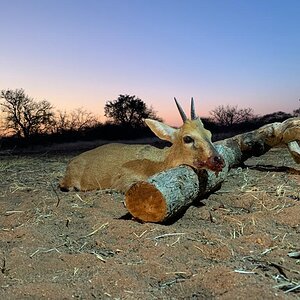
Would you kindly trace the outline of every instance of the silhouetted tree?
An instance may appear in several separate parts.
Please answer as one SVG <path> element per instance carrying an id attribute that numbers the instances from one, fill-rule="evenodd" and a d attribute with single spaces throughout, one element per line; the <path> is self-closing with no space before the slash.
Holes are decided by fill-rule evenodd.
<path id="1" fill-rule="evenodd" d="M 45 100 L 39 102 L 35 101 L 31 98 L 26 95 L 23 89 L 18 89 L 14 90 L 2 90 L 0 95 L 0 99 L 4 99 L 0 104 L 2 110 L 5 114 L 5 120 L 4 118 L 5 126 L 6 130 L 10 130 L 10 132 L 19 136 L 23 137 L 27 139 L 34 134 L 48 132 L 50 128 L 53 124 L 53 113 L 51 104 Z"/>
<path id="2" fill-rule="evenodd" d="M 300 108 L 297 109 L 293 111 L 293 115 L 297 117 L 300 117 Z"/>
<path id="3" fill-rule="evenodd" d="M 58 111 L 55 117 L 55 131 L 61 133 L 65 131 L 79 131 L 96 126 L 99 123 L 96 116 L 92 113 L 87 111 L 82 108 L 78 108 L 76 109 L 75 109 L 69 113 L 66 112 L 68 111 Z"/>
<path id="4" fill-rule="evenodd" d="M 210 112 L 211 115 L 213 120 L 217 123 L 223 126 L 232 126 L 232 125 L 248 121 L 254 118 L 253 108 L 245 108 L 241 109 L 236 106 L 232 106 L 228 105 L 226 106 L 220 105 Z"/>
<path id="5" fill-rule="evenodd" d="M 155 112 L 151 107 L 149 109 L 143 101 L 135 96 L 123 95 L 119 95 L 118 99 L 116 100 L 106 102 L 104 109 L 105 113 L 105 116 L 112 120 L 113 123 L 121 125 L 129 125 L 135 127 L 142 126 L 144 119 L 149 118 L 160 120 L 157 116 Z"/>
<path id="6" fill-rule="evenodd" d="M 276 122 L 281 122 L 287 119 L 292 117 L 292 115 L 291 114 L 280 111 L 278 111 L 276 112 L 264 115 L 258 118 L 258 119 L 262 124 L 266 124 Z"/>
<path id="7" fill-rule="evenodd" d="M 58 110 L 55 115 L 55 120 L 54 124 L 53 131 L 57 133 L 62 133 L 66 131 L 70 130 L 70 123 L 69 116 L 66 110 L 62 111 L 63 110 Z"/>

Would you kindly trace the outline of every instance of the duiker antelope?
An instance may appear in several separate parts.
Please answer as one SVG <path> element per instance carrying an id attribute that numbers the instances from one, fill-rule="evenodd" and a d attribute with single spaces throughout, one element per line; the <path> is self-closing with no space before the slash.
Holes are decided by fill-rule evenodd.
<path id="1" fill-rule="evenodd" d="M 161 171 L 183 164 L 199 169 L 205 168 L 217 172 L 221 171 L 224 165 L 224 161 L 215 148 L 211 140 L 211 132 L 205 129 L 200 118 L 196 116 L 193 97 L 191 101 L 191 119 L 188 118 L 174 97 L 178 109 L 184 123 L 180 128 L 176 129 L 156 120 L 146 119 L 145 122 L 155 134 L 160 139 L 171 142 L 173 146 L 161 149 L 148 145 L 108 144 L 83 153 L 71 160 L 67 167 L 65 176 L 60 183 L 60 188 L 65 191 L 72 189 L 80 190 L 84 191 L 98 189 L 115 189 L 125 192 L 134 183 L 140 180 L 145 180 L 150 176 Z"/>

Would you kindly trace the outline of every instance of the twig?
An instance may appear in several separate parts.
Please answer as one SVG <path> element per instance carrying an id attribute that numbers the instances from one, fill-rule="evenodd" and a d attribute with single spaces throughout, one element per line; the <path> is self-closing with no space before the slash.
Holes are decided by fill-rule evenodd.
<path id="1" fill-rule="evenodd" d="M 85 203 L 87 202 L 83 200 L 80 195 L 76 193 L 77 198 L 84 203 Z"/>
<path id="2" fill-rule="evenodd" d="M 284 293 L 288 293 L 292 291 L 296 291 L 294 290 L 300 289 L 300 284 L 299 284 L 295 286 L 294 287 L 289 289 L 284 292 Z"/>
<path id="3" fill-rule="evenodd" d="M 242 274 L 255 274 L 255 272 L 254 271 L 250 271 L 238 270 L 234 270 L 234 272 Z"/>
<path id="4" fill-rule="evenodd" d="M 52 188 L 52 189 L 55 194 L 57 198 L 56 208 L 57 207 L 58 207 L 60 203 L 61 200 L 55 188 L 56 187 L 54 187 L 52 182 L 50 182 L 50 184 Z"/>
<path id="5" fill-rule="evenodd" d="M 102 256 L 95 252 L 92 252 L 92 254 L 93 254 L 100 260 L 105 263 L 106 261 Z"/>
<path id="6" fill-rule="evenodd" d="M 5 216 L 7 216 L 17 213 L 24 213 L 24 211 L 12 210 L 11 211 L 7 211 L 5 212 Z"/>
<path id="7" fill-rule="evenodd" d="M 278 248 L 278 246 L 274 246 L 274 247 L 269 248 L 262 252 L 261 254 L 262 256 L 267 254 L 273 250 L 277 248 Z"/>
<path id="8" fill-rule="evenodd" d="M 57 248 L 61 246 L 63 245 L 61 245 L 55 248 L 53 248 L 46 250 L 40 249 L 40 248 L 38 249 L 29 256 L 31 258 L 36 255 L 36 254 L 40 252 L 43 253 L 48 253 L 54 251 L 58 252 L 59 254 L 60 252 Z"/>
<path id="9" fill-rule="evenodd" d="M 167 237 L 180 235 L 184 235 L 187 233 L 167 233 L 169 234 L 165 234 L 154 237 L 155 241 L 156 240 Z"/>
<path id="10" fill-rule="evenodd" d="M 288 277 L 284 275 L 286 274 L 282 274 L 283 271 L 281 270 L 283 269 L 290 272 L 298 274 L 300 274 L 300 271 L 288 268 L 284 266 L 278 264 L 274 262 L 268 262 L 269 265 L 274 267 L 278 269 L 280 273 L 286 277 L 286 278 Z"/>
<path id="11" fill-rule="evenodd" d="M 36 251 L 32 253 L 29 257 L 31 258 L 36 254 L 41 251 L 39 250 L 41 249 L 37 249 Z"/>
<path id="12" fill-rule="evenodd" d="M 140 238 L 149 230 L 147 230 L 143 231 L 140 235 L 138 235 L 134 232 L 133 234 L 138 238 Z"/>
<path id="13" fill-rule="evenodd" d="M 80 239 L 83 238 L 89 237 L 93 235 L 99 231 L 100 230 L 106 227 L 108 227 L 106 226 L 110 223 L 106 222 L 108 223 L 105 223 L 100 226 L 96 229 L 90 233 L 84 236 L 80 237 Z"/>
<path id="14" fill-rule="evenodd" d="M 178 237 L 176 241 L 171 244 L 170 246 L 174 246 L 178 241 L 179 243 L 180 237 Z"/>

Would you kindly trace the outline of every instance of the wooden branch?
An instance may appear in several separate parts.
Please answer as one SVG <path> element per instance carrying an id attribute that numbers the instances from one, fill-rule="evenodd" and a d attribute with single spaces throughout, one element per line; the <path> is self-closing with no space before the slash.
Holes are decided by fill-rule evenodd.
<path id="1" fill-rule="evenodd" d="M 252 156 L 259 156 L 265 153 L 271 148 L 280 144 L 286 144 L 290 153 L 296 162 L 300 164 L 300 118 L 291 118 L 281 123 L 274 123 L 266 125 L 256 130 L 249 132 L 215 143 L 217 150 L 223 157 L 225 161 L 225 166 L 222 171 L 217 174 L 208 170 L 201 170 L 197 172 L 192 168 L 188 166 L 181 166 L 161 172 L 150 177 L 145 181 L 141 181 L 134 184 L 127 192 L 125 196 L 125 200 L 126 206 L 131 215 L 140 220 L 147 222 L 165 222 L 193 203 L 197 198 L 205 195 L 219 188 L 222 183 L 226 178 L 229 170 L 233 167 L 239 165 Z"/>
<path id="2" fill-rule="evenodd" d="M 131 187 L 126 194 L 126 207 L 134 217 L 135 216 L 144 221 L 155 222 L 159 222 L 171 216 L 192 203 L 199 193 L 199 186 L 198 177 L 194 170 L 187 166 L 179 166 L 179 167 L 167 170 L 159 173 L 145 181 L 138 182 Z"/>

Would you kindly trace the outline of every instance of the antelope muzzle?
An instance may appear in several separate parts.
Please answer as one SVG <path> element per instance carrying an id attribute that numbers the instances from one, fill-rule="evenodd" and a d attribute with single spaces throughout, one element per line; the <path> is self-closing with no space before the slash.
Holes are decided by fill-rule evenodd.
<path id="1" fill-rule="evenodd" d="M 217 173 L 221 172 L 224 166 L 225 166 L 225 162 L 222 156 L 215 152 L 215 153 L 206 160 L 198 160 L 194 161 L 194 166 L 199 169 L 208 169 Z"/>
<path id="2" fill-rule="evenodd" d="M 223 158 L 223 157 L 218 154 L 210 157 L 207 161 L 207 168 L 213 171 L 218 172 L 222 171 L 223 167 L 225 166 L 225 162 Z"/>

